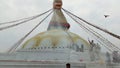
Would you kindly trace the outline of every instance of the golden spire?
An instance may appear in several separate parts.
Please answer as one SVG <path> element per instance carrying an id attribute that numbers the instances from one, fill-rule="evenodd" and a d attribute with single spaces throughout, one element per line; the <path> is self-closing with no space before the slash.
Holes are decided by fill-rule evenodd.
<path id="1" fill-rule="evenodd" d="M 62 0 L 54 0 L 53 5 L 53 15 L 48 27 L 48 30 L 55 29 L 63 29 L 64 30 L 69 29 L 70 26 L 68 22 L 67 24 L 67 21 L 62 11 L 61 12 L 62 4 Z"/>

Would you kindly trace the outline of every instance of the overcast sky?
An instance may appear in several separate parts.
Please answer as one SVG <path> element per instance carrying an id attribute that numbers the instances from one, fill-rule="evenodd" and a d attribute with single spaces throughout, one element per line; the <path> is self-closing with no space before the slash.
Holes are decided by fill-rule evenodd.
<path id="1" fill-rule="evenodd" d="M 120 4 L 120 0 L 63 0 L 63 8 L 64 8 L 75 14 L 80 17 L 90 22 L 108 30 L 116 34 L 120 35 Z M 0 0 L 0 23 L 7 22 L 5 21 L 10 21 L 23 18 L 26 17 L 32 16 L 38 14 L 39 14 L 51 8 L 52 8 L 52 4 L 53 0 Z M 2 31 L 0 31 L 0 52 L 4 52 L 6 51 L 16 42 L 28 32 L 37 23 L 41 20 L 41 18 L 36 20 L 25 24 L 12 28 Z M 68 19 L 70 18 L 67 18 L 68 22 L 71 24 L 71 28 L 70 31 L 78 34 L 84 38 L 85 39 L 89 38 L 89 37 L 82 29 L 81 30 L 77 24 L 73 23 L 74 22 Z M 46 21 L 29 36 L 26 40 L 40 32 L 45 31 L 49 22 L 50 18 L 48 18 L 47 21 Z M 120 46 L 120 40 L 114 38 L 98 30 L 95 30 L 98 32 L 117 46 Z M 107 18 L 105 18 L 104 15 L 111 15 Z M 2 27 L 1 25 L 0 27 Z"/>

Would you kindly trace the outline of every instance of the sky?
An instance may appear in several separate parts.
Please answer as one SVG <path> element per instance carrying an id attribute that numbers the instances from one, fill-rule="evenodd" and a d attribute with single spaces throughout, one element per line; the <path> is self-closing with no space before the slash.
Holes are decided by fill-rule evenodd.
<path id="1" fill-rule="evenodd" d="M 97 25 L 114 33 L 118 35 L 120 35 L 120 15 L 120 0 L 63 0 L 63 8 L 67 9 L 68 10 L 78 16 L 88 21 L 93 24 Z M 52 4 L 53 0 L 0 0 L 0 23 L 7 22 L 7 21 L 11 21 L 19 19 L 36 15 L 41 13 L 47 11 L 47 10 L 52 8 Z M 35 26 L 44 16 L 40 18 L 19 26 L 8 29 L 1 31 L 0 32 L 0 52 L 5 52 L 11 48 L 14 44 Z M 82 37 L 87 40 L 89 37 L 85 32 L 84 30 L 83 30 L 75 23 L 68 18 L 67 19 L 69 23 L 70 23 L 71 27 L 70 31 L 80 35 Z M 38 33 L 45 31 L 49 22 L 50 18 L 50 17 L 42 24 L 29 36 L 24 40 L 26 40 L 30 38 Z M 95 29 L 95 31 L 96 31 L 102 35 L 107 39 L 117 46 L 120 47 L 120 40 L 117 39 L 112 37 L 105 33 L 101 31 Z M 109 17 L 105 18 L 104 15 L 109 15 Z M 7 25 L 2 25 L 1 27 L 2 27 Z M 90 39 L 92 39 L 91 37 Z"/>

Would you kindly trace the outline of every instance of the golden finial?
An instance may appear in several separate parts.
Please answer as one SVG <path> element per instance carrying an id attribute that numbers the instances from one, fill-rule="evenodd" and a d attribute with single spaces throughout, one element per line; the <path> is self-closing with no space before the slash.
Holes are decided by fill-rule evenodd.
<path id="1" fill-rule="evenodd" d="M 53 8 L 56 9 L 61 9 L 62 7 L 62 0 L 54 0 L 53 4 Z"/>

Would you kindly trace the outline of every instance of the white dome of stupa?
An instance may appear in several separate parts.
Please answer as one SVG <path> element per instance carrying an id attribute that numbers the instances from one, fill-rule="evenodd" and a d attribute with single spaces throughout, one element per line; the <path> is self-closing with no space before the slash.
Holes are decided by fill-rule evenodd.
<path id="1" fill-rule="evenodd" d="M 79 47 L 80 49 L 83 44 L 85 48 L 88 48 L 89 46 L 89 44 L 82 38 L 76 34 L 74 34 L 74 33 L 62 30 L 58 30 L 54 29 L 56 30 L 51 30 L 44 32 L 40 33 L 27 41 L 26 41 L 22 47 L 23 49 L 26 48 L 37 48 L 41 49 L 44 48 L 42 49 L 47 48 L 45 49 L 50 48 L 54 48 L 52 49 L 57 48 L 69 48 L 67 47 L 71 48 L 76 49 Z"/>

